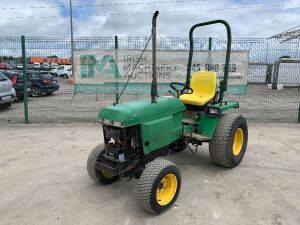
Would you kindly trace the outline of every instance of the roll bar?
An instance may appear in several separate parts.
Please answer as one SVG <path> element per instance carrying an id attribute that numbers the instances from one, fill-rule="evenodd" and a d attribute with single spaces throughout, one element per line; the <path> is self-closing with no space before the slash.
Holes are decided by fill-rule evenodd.
<path id="1" fill-rule="evenodd" d="M 190 46 L 188 64 L 187 70 L 186 85 L 189 85 L 190 83 L 191 70 L 193 54 L 194 46 L 193 34 L 194 30 L 198 27 L 204 26 L 221 23 L 222 24 L 226 27 L 227 33 L 227 43 L 226 56 L 225 61 L 224 76 L 223 80 L 220 81 L 220 91 L 219 98 L 217 101 L 218 103 L 222 102 L 223 98 L 224 92 L 227 91 L 228 79 L 228 72 L 230 59 L 231 49 L 232 38 L 230 25 L 224 20 L 212 20 L 214 21 L 210 21 L 196 24 L 190 28 L 189 37 Z"/>

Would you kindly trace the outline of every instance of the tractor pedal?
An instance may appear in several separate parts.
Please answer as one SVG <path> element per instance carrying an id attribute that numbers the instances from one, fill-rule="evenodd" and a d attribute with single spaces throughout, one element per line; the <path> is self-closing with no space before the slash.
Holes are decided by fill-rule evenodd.
<path id="1" fill-rule="evenodd" d="M 183 135 L 186 136 L 184 137 L 195 139 L 198 141 L 207 141 L 211 140 L 211 138 L 206 136 L 194 133 L 188 133 Z"/>

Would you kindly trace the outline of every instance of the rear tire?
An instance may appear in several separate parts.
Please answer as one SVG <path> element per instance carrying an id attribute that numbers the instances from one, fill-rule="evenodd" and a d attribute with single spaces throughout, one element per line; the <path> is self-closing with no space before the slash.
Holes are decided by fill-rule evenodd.
<path id="1" fill-rule="evenodd" d="M 238 166 L 242 160 L 246 150 L 247 146 L 248 136 L 248 132 L 247 123 L 245 119 L 242 115 L 236 114 L 225 114 L 222 115 L 214 133 L 213 138 L 209 145 L 209 152 L 211 160 L 216 164 L 223 167 L 232 168 Z"/>
<path id="2" fill-rule="evenodd" d="M 159 214 L 170 208 L 173 205 L 177 198 L 180 190 L 181 184 L 181 175 L 179 170 L 175 164 L 167 160 L 161 159 L 157 159 L 147 164 L 138 181 L 138 188 L 137 192 L 139 201 L 144 210 L 153 214 Z"/>
<path id="3" fill-rule="evenodd" d="M 100 144 L 92 150 L 87 160 L 87 170 L 90 177 L 93 180 L 97 183 L 108 184 L 112 183 L 119 179 L 119 176 L 111 176 L 105 172 L 97 169 L 95 166 L 96 162 L 99 158 L 104 152 L 105 148 L 105 146 L 104 144 Z"/>
<path id="4" fill-rule="evenodd" d="M 34 97 L 38 97 L 42 95 L 42 94 L 38 87 L 37 86 L 33 86 L 31 92 L 31 96 Z"/>

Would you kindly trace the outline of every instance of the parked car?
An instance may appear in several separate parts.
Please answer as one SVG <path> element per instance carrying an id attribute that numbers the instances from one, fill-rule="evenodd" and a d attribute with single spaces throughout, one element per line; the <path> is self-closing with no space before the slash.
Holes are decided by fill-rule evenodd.
<path id="1" fill-rule="evenodd" d="M 32 64 L 27 64 L 27 70 L 33 70 L 34 69 L 34 65 Z"/>
<path id="2" fill-rule="evenodd" d="M 15 100 L 16 94 L 15 90 L 13 87 L 12 83 L 4 74 L 0 72 L 0 108 L 7 108 L 11 106 L 13 101 Z"/>
<path id="3" fill-rule="evenodd" d="M 16 69 L 18 70 L 22 70 L 23 68 L 23 64 L 17 64 Z"/>
<path id="4" fill-rule="evenodd" d="M 53 69 L 57 68 L 59 65 L 56 63 L 51 63 L 50 68 Z"/>
<path id="5" fill-rule="evenodd" d="M 16 96 L 19 100 L 23 100 L 24 99 L 23 82 L 23 74 L 21 73 L 9 71 L 3 71 L 2 73 L 7 77 L 9 78 L 12 83 L 13 86 L 16 92 Z M 31 96 L 31 82 L 29 81 L 27 81 L 27 92 L 28 96 Z"/>
<path id="6" fill-rule="evenodd" d="M 41 65 L 41 69 L 46 70 L 50 70 L 50 66 L 49 63 L 44 63 Z"/>
<path id="7" fill-rule="evenodd" d="M 62 65 L 58 66 L 56 69 L 52 69 L 51 71 L 51 75 L 55 76 L 56 77 L 60 77 L 58 76 L 68 78 L 67 71 L 67 70 L 71 68 L 71 65 Z"/>
<path id="8" fill-rule="evenodd" d="M 0 63 L 0 69 L 3 70 L 7 70 L 8 68 L 8 64 L 6 63 Z"/>
<path id="9" fill-rule="evenodd" d="M 50 95 L 54 93 L 54 91 L 60 90 L 59 89 L 59 84 L 57 80 L 47 72 L 38 72 L 35 71 L 31 72 L 27 72 L 27 76 L 30 81 L 32 85 L 31 92 L 31 96 L 33 97 L 37 97 L 42 95 L 43 94 Z"/>
<path id="10" fill-rule="evenodd" d="M 33 69 L 38 70 L 39 70 L 41 66 L 40 67 L 40 63 L 35 62 L 34 64 L 33 62 Z"/>
<path id="11" fill-rule="evenodd" d="M 11 63 L 8 65 L 8 69 L 11 70 L 12 70 L 16 69 L 16 65 L 13 63 Z"/>

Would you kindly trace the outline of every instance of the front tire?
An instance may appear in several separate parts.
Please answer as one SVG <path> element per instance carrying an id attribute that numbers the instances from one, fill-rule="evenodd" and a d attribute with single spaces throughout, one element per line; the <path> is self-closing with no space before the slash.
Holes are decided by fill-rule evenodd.
<path id="1" fill-rule="evenodd" d="M 103 154 L 105 150 L 105 146 L 104 144 L 100 144 L 92 150 L 87 160 L 87 170 L 90 177 L 93 180 L 97 183 L 108 184 L 115 182 L 117 179 L 118 181 L 119 176 L 112 176 L 107 172 L 99 170 L 96 167 L 96 162 L 99 158 Z"/>
<path id="2" fill-rule="evenodd" d="M 242 115 L 236 114 L 225 114 L 222 115 L 214 133 L 213 138 L 209 145 L 209 152 L 211 160 L 217 165 L 229 168 L 233 168 L 239 165 L 240 161 L 241 162 L 246 151 L 248 138 L 248 130 L 247 123 L 245 119 Z"/>
<path id="3" fill-rule="evenodd" d="M 173 205 L 177 198 L 180 190 L 181 184 L 181 175 L 179 170 L 175 164 L 167 160 L 161 159 L 157 159 L 147 164 L 138 181 L 138 199 L 142 207 L 148 212 L 155 214 L 159 214 L 170 208 Z"/>

